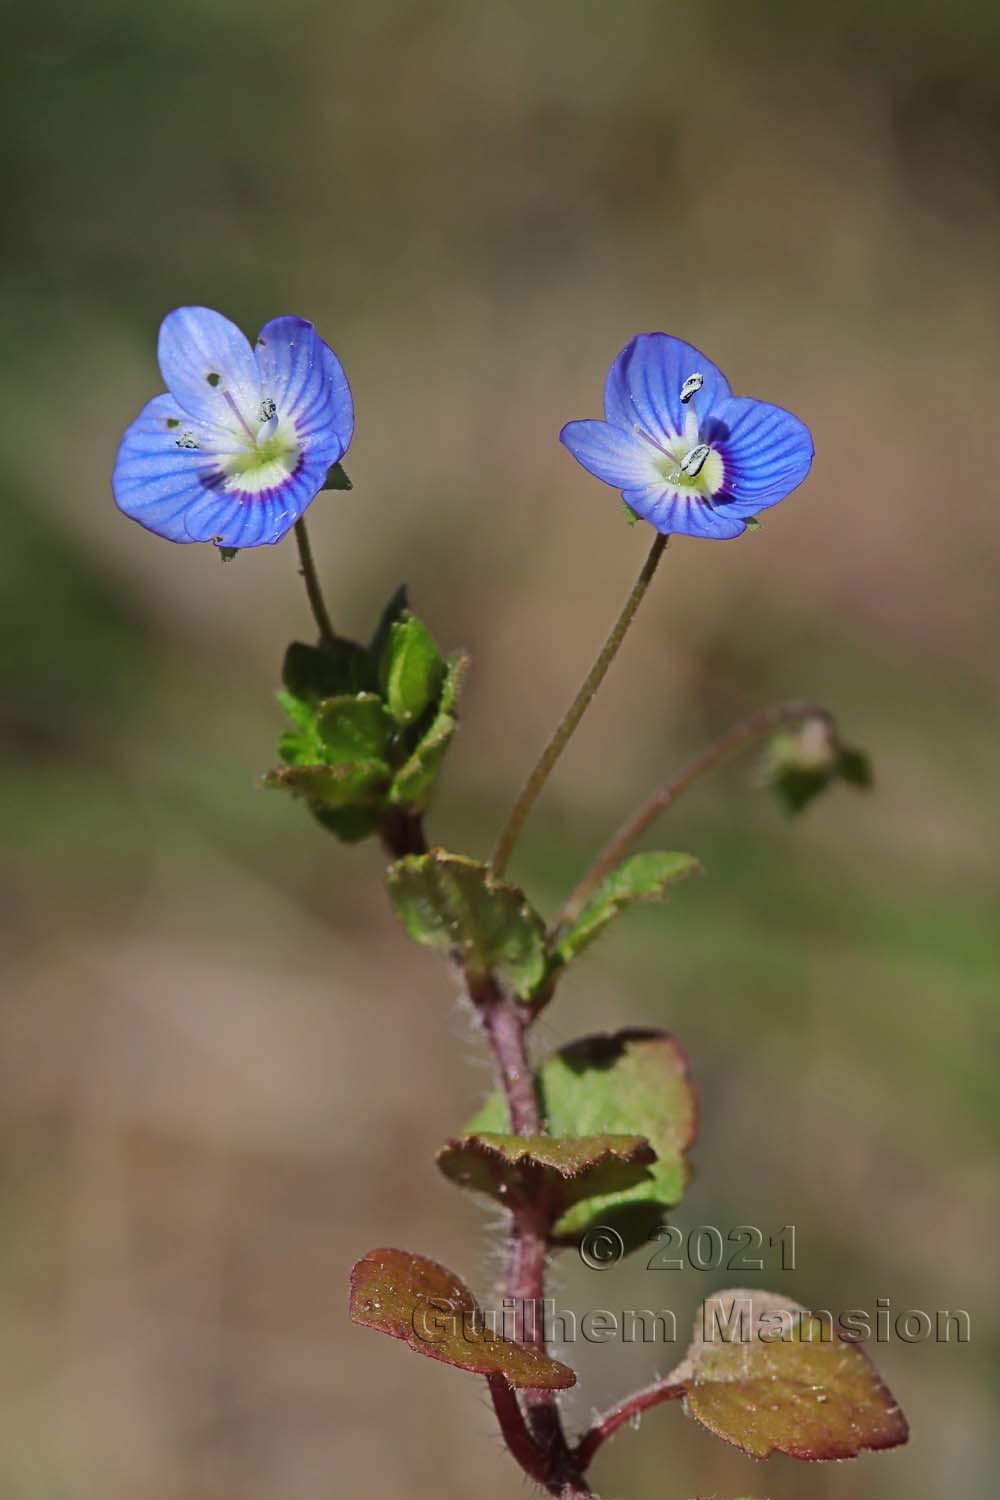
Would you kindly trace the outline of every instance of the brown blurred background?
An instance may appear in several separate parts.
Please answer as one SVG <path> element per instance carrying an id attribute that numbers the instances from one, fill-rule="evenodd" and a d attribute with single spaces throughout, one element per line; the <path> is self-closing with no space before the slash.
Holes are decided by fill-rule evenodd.
<path id="1" fill-rule="evenodd" d="M 876 758 L 876 793 L 840 792 L 790 826 L 738 767 L 681 803 L 655 842 L 701 854 L 711 877 L 621 924 L 566 983 L 541 1041 L 633 1022 L 675 1028 L 689 1050 L 704 1112 L 696 1178 L 677 1223 L 798 1225 L 800 1269 L 759 1279 L 817 1307 L 968 1308 L 972 1343 L 883 1347 L 877 1358 L 914 1426 L 909 1448 L 846 1466 L 753 1465 L 666 1407 L 606 1449 L 594 1478 L 606 1496 L 922 1500 L 995 1494 L 997 1135 L 998 500 L 993 435 L 1000 384 L 1000 14 L 984 0 L 811 3 L 310 3 L 216 0 L 155 6 L 5 7 L 2 440 L 3 1004 L 0 1014 L 0 1493 L 22 1500 L 310 1500 L 360 1496 L 503 1500 L 525 1490 L 498 1441 L 478 1383 L 347 1324 L 344 1292 L 350 1262 L 374 1244 L 397 1243 L 445 1260 L 488 1297 L 498 1266 L 489 1216 L 437 1176 L 431 1154 L 480 1101 L 490 1076 L 446 973 L 406 943 L 387 911 L 376 848 L 342 850 L 293 805 L 254 789 L 282 723 L 272 695 L 285 642 L 310 628 L 290 544 L 221 565 L 211 547 L 173 548 L 117 515 L 107 482 L 121 428 L 160 385 L 153 354 L 159 318 L 184 301 L 218 306 L 249 330 L 284 310 L 312 317 L 346 363 L 359 409 L 350 494 L 321 496 L 309 516 L 337 623 L 362 636 L 400 578 L 443 644 L 474 656 L 463 727 L 431 830 L 435 839 L 483 856 L 525 769 L 586 668 L 639 564 L 649 533 L 625 526 L 615 494 L 578 470 L 555 440 L 565 419 L 598 413 L 606 364 L 633 331 L 662 328 L 697 342 L 743 391 L 790 405 L 812 425 L 819 455 L 808 485 L 738 543 L 677 542 L 614 673 L 532 823 L 513 871 L 550 912 L 609 829 L 658 778 L 741 711 L 789 694 L 821 697 Z M 682 1327 L 726 1273 L 647 1273 L 642 1255 L 603 1275 L 561 1263 L 554 1287 L 572 1307 L 672 1306 Z M 672 1363 L 674 1350 L 590 1347 L 575 1419 Z"/>

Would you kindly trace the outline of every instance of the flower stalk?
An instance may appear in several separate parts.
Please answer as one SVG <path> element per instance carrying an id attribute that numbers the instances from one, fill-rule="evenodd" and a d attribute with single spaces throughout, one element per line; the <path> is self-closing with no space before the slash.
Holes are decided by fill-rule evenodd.
<path id="1" fill-rule="evenodd" d="M 326 647 L 332 647 L 336 640 L 336 634 L 325 601 L 317 571 L 305 519 L 300 517 L 295 523 L 294 530 L 300 564 L 299 572 L 303 579 L 311 610 L 319 632 L 319 643 Z"/>
<path id="2" fill-rule="evenodd" d="M 708 773 L 777 729 L 814 719 L 833 725 L 832 715 L 824 706 L 804 700 L 792 700 L 757 712 L 738 722 L 693 759 L 674 776 L 660 785 L 613 835 L 589 867 L 565 903 L 554 924 L 554 931 L 561 931 L 573 923 L 599 885 L 621 862 L 655 821 L 686 791 Z"/>
<path id="3" fill-rule="evenodd" d="M 600 686 L 621 646 L 656 571 L 669 539 L 666 535 L 657 534 L 636 581 L 612 630 L 573 702 L 537 761 L 518 797 L 497 842 L 491 861 L 492 871 L 499 876 L 505 871 L 524 825 L 537 799 Z"/>

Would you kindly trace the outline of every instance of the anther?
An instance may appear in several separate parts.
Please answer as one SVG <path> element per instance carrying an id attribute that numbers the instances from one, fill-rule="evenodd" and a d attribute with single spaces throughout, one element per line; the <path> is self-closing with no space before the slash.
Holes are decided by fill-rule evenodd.
<path id="1" fill-rule="evenodd" d="M 703 374 L 695 372 L 686 379 L 681 387 L 680 396 L 681 403 L 686 405 L 696 393 L 702 389 L 704 382 Z"/>
<path id="2" fill-rule="evenodd" d="M 265 397 L 261 402 L 259 412 L 259 421 L 262 423 L 270 421 L 274 416 L 276 412 L 276 403 L 271 397 Z"/>
<path id="3" fill-rule="evenodd" d="M 700 444 L 690 450 L 680 462 L 680 470 L 690 478 L 694 478 L 698 475 L 712 451 L 709 445 Z"/>

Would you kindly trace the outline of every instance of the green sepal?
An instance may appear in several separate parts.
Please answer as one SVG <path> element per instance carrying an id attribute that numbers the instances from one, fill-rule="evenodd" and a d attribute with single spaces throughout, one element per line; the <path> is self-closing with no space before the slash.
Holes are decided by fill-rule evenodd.
<path id="1" fill-rule="evenodd" d="M 772 737 L 765 754 L 764 778 L 787 813 L 792 816 L 800 812 L 833 783 L 839 780 L 860 789 L 870 788 L 873 780 L 871 764 L 867 754 L 859 748 L 841 744 L 832 721 L 816 716 L 795 729 L 782 731 Z"/>
<path id="2" fill-rule="evenodd" d="M 385 761 L 394 727 L 379 696 L 369 693 L 350 696 L 339 696 L 326 700 L 320 705 L 315 722 L 317 738 L 320 744 L 323 759 L 332 764 L 341 764 L 362 761 Z"/>
<path id="3" fill-rule="evenodd" d="M 553 1244 L 574 1244 L 587 1229 L 604 1224 L 619 1232 L 627 1252 L 646 1242 L 664 1221 L 666 1212 L 681 1200 L 690 1175 L 686 1154 L 696 1138 L 697 1106 L 683 1051 L 673 1037 L 664 1032 L 631 1030 L 615 1034 L 590 1036 L 557 1051 L 536 1071 L 536 1086 L 544 1120 L 552 1138 L 574 1138 L 607 1133 L 644 1137 L 655 1151 L 657 1160 L 649 1167 L 650 1178 L 624 1190 L 584 1200 L 568 1210 L 553 1228 Z M 509 1108 L 503 1096 L 495 1092 L 467 1127 L 468 1134 L 507 1134 L 510 1130 Z"/>
<path id="4" fill-rule="evenodd" d="M 222 563 L 228 563 L 235 559 L 241 549 L 234 547 L 229 547 L 221 546 L 217 549 Z"/>
<path id="5" fill-rule="evenodd" d="M 520 997 L 527 1000 L 546 974 L 545 926 L 520 890 L 495 878 L 484 864 L 438 849 L 424 855 L 407 856 L 389 867 L 389 890 L 394 909 L 414 942 L 458 954 L 472 977 L 483 977 L 493 968 L 506 975 Z"/>
<path id="6" fill-rule="evenodd" d="M 426 731 L 396 774 L 389 794 L 392 804 L 406 807 L 415 814 L 425 812 L 429 804 L 448 748 L 457 726 L 457 702 L 468 665 L 468 656 L 458 652 L 448 660 L 436 713 Z"/>
<path id="7" fill-rule="evenodd" d="M 322 487 L 323 491 L 349 491 L 353 489 L 352 482 L 339 461 L 330 467 Z"/>
<path id="8" fill-rule="evenodd" d="M 837 768 L 840 779 L 860 789 L 869 789 L 873 784 L 874 777 L 870 758 L 866 752 L 856 747 L 841 746 L 839 754 Z"/>
<path id="9" fill-rule="evenodd" d="M 654 851 L 635 854 L 627 857 L 604 879 L 573 923 L 558 936 L 553 947 L 557 967 L 568 963 L 586 948 L 621 912 L 638 903 L 662 900 L 673 885 L 695 874 L 702 873 L 702 866 L 695 857 L 683 853 Z"/>
<path id="10" fill-rule="evenodd" d="M 416 723 L 437 698 L 444 678 L 446 664 L 430 634 L 421 621 L 411 611 L 406 611 L 390 625 L 387 641 L 378 665 L 379 686 L 389 711 L 401 726 L 407 727 Z"/>
<path id="11" fill-rule="evenodd" d="M 649 1142 L 640 1136 L 604 1134 L 579 1138 L 526 1137 L 484 1132 L 447 1142 L 435 1158 L 442 1173 L 458 1185 L 487 1194 L 510 1210 L 528 1209 L 554 1223 L 580 1200 L 622 1191 L 651 1178 L 650 1167 L 657 1158 Z"/>

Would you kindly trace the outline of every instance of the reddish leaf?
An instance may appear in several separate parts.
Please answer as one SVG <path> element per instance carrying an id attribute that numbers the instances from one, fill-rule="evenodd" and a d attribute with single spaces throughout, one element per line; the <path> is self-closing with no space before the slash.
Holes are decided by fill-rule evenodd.
<path id="1" fill-rule="evenodd" d="M 908 1427 L 901 1410 L 858 1344 L 840 1339 L 828 1324 L 794 1302 L 771 1293 L 741 1290 L 721 1292 L 704 1303 L 695 1324 L 694 1337 L 683 1364 L 668 1378 L 672 1386 L 684 1385 L 684 1410 L 715 1434 L 754 1457 L 764 1459 L 776 1451 L 803 1460 L 847 1459 L 867 1450 L 890 1448 L 907 1441 Z"/>
<path id="2" fill-rule="evenodd" d="M 488 1194 L 509 1208 L 527 1204 L 545 1212 L 552 1223 L 581 1199 L 622 1191 L 651 1178 L 648 1168 L 657 1158 L 649 1142 L 640 1136 L 607 1134 L 577 1138 L 521 1137 L 485 1132 L 448 1142 L 439 1152 L 436 1159 L 443 1173 L 456 1183 Z"/>
<path id="3" fill-rule="evenodd" d="M 564 1389 L 576 1384 L 573 1370 L 541 1352 L 503 1340 L 488 1324 L 470 1291 L 459 1278 L 433 1260 L 394 1248 L 374 1249 L 355 1265 L 351 1277 L 350 1312 L 352 1321 L 405 1341 L 414 1351 L 466 1371 L 484 1375 L 501 1374 L 511 1387 L 535 1389 Z"/>

